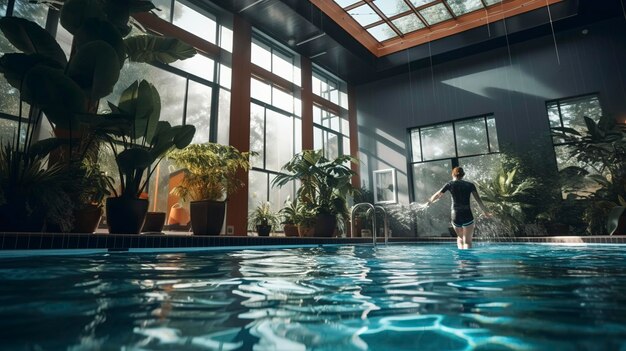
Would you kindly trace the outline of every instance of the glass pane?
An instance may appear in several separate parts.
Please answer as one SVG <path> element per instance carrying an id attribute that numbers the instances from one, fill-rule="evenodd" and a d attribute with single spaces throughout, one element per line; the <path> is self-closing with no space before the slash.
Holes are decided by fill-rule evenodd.
<path id="1" fill-rule="evenodd" d="M 222 26 L 220 26 L 220 42 L 219 46 L 223 49 L 229 52 L 232 52 L 233 42 L 233 34 L 232 30 L 226 27 Z"/>
<path id="2" fill-rule="evenodd" d="M 197 36 L 214 44 L 217 44 L 217 25 L 214 19 L 210 18 L 203 14 L 187 6 L 182 4 L 177 0 L 174 5 L 174 11 L 173 24 Z"/>
<path id="3" fill-rule="evenodd" d="M 332 160 L 336 158 L 340 155 L 340 137 L 333 133 L 327 131 L 323 131 L 324 150 L 324 154 L 328 159 Z"/>
<path id="4" fill-rule="evenodd" d="M 20 102 L 20 94 L 19 90 L 12 87 L 6 80 L 3 75 L 0 75 L 0 112 L 1 112 L 16 116 L 19 116 Z M 22 105 L 22 116 L 27 117 L 30 109 L 28 104 L 24 103 Z"/>
<path id="5" fill-rule="evenodd" d="M 272 71 L 272 60 L 271 49 L 267 45 L 253 41 L 251 47 L 251 62 L 256 65 L 268 71 Z"/>
<path id="6" fill-rule="evenodd" d="M 293 126 L 292 117 L 268 110 L 266 112 L 266 160 L 265 169 L 275 171 L 279 171 L 283 165 L 289 161 L 293 156 Z"/>
<path id="7" fill-rule="evenodd" d="M 302 113 L 302 102 L 300 99 L 296 98 L 294 98 L 294 115 L 300 117 L 301 117 Z"/>
<path id="8" fill-rule="evenodd" d="M 314 149 L 317 150 L 322 149 L 324 148 L 322 130 L 319 128 L 313 127 L 314 137 Z"/>
<path id="9" fill-rule="evenodd" d="M 416 7 L 419 7 L 426 4 L 433 2 L 435 0 L 410 0 L 412 4 Z"/>
<path id="10" fill-rule="evenodd" d="M 210 129 L 210 119 L 212 91 L 212 87 L 189 80 L 187 110 L 186 119 L 186 124 L 190 124 L 195 126 L 196 130 L 192 143 L 204 143 L 209 141 Z"/>
<path id="11" fill-rule="evenodd" d="M 430 25 L 432 25 L 443 21 L 452 18 L 451 14 L 450 14 L 444 4 L 438 3 L 438 4 L 426 8 L 419 11 L 420 13 Z"/>
<path id="12" fill-rule="evenodd" d="M 602 111 L 599 100 L 596 96 L 589 96 L 585 97 L 562 101 L 560 104 L 560 111 L 564 127 L 567 127 L 575 129 L 583 134 L 587 132 L 586 124 L 583 117 L 588 117 L 597 122 L 599 121 L 602 115 Z"/>
<path id="13" fill-rule="evenodd" d="M 219 93 L 218 118 L 218 125 L 217 142 L 221 144 L 229 144 L 230 120 L 231 94 L 229 91 L 220 88 Z"/>
<path id="14" fill-rule="evenodd" d="M 346 137 L 344 137 L 342 138 L 343 142 L 343 147 L 342 154 L 345 155 L 349 155 L 351 154 L 350 145 L 350 139 Z M 350 167 L 349 164 L 348 167 Z"/>
<path id="15" fill-rule="evenodd" d="M 429 197 L 442 188 L 444 184 L 450 180 L 451 160 L 443 160 L 416 164 L 412 167 L 413 177 L 413 185 L 415 202 L 420 203 L 425 203 Z M 450 225 L 450 196 L 447 194 L 438 201 L 429 206 L 426 210 L 424 216 L 417 216 L 417 227 L 418 235 L 437 236 L 443 235 L 447 237 L 448 233 L 447 229 Z"/>
<path id="16" fill-rule="evenodd" d="M 209 81 L 214 81 L 215 61 L 201 54 L 197 54 L 191 58 L 183 60 L 179 60 L 174 62 L 169 65 L 176 67 L 201 78 L 205 79 Z"/>
<path id="17" fill-rule="evenodd" d="M 334 0 L 340 7 L 344 8 L 357 2 L 361 0 Z"/>
<path id="18" fill-rule="evenodd" d="M 497 174 L 501 163 L 501 154 L 488 154 L 490 155 L 485 155 L 461 158 L 459 160 L 459 164 L 464 170 L 466 175 L 463 179 L 476 183 L 483 183 L 492 181 Z"/>
<path id="19" fill-rule="evenodd" d="M 458 16 L 483 8 L 484 8 L 482 4 L 481 0 L 446 0 L 448 4 L 457 17 Z"/>
<path id="20" fill-rule="evenodd" d="M 282 187 L 274 187 L 270 189 L 269 196 L 269 201 L 271 205 L 271 209 L 276 212 L 277 212 L 284 207 L 287 200 L 293 200 L 295 191 L 293 182 L 291 182 Z M 274 175 L 269 175 L 270 179 L 270 186 L 276 176 Z"/>
<path id="21" fill-rule="evenodd" d="M 320 124 L 322 124 L 322 110 L 318 107 L 317 106 L 313 106 L 313 123 Z"/>
<path id="22" fill-rule="evenodd" d="M 422 147 L 423 159 L 428 160 L 447 158 L 456 156 L 455 151 L 453 128 L 452 124 L 447 124 L 443 125 L 439 125 L 425 128 L 421 128 Z"/>
<path id="23" fill-rule="evenodd" d="M 341 128 L 340 132 L 344 135 L 346 136 L 350 136 L 349 123 L 348 119 L 346 118 L 340 118 L 341 124 Z"/>
<path id="24" fill-rule="evenodd" d="M 220 75 L 219 82 L 221 86 L 227 89 L 231 89 L 232 77 L 232 69 L 226 65 L 220 64 Z"/>
<path id="25" fill-rule="evenodd" d="M 67 57 L 69 57 L 71 50 L 73 35 L 60 25 L 57 27 L 56 40 L 59 44 Z"/>
<path id="26" fill-rule="evenodd" d="M 420 137 L 419 130 L 414 130 L 412 131 L 411 132 L 411 138 L 412 162 L 421 162 L 422 160 L 421 154 Z"/>
<path id="27" fill-rule="evenodd" d="M 254 78 L 251 78 L 251 97 L 266 103 L 271 104 L 271 89 L 270 85 L 263 82 Z"/>
<path id="28" fill-rule="evenodd" d="M 360 25 L 365 26 L 381 20 L 381 17 L 376 14 L 372 8 L 369 5 L 365 4 L 363 5 L 348 11 L 349 15 L 359 23 Z"/>
<path id="29" fill-rule="evenodd" d="M 272 72 L 281 77 L 293 83 L 294 77 L 294 71 L 293 58 L 274 51 L 272 56 L 273 60 L 272 67 Z"/>
<path id="30" fill-rule="evenodd" d="M 456 132 L 457 151 L 459 156 L 464 156 L 488 153 L 488 144 L 485 120 L 483 117 L 474 119 L 456 122 L 454 123 Z"/>
<path id="31" fill-rule="evenodd" d="M 348 95 L 344 91 L 340 91 L 339 94 L 339 106 L 344 107 L 342 108 L 348 109 L 349 106 L 348 101 Z"/>
<path id="32" fill-rule="evenodd" d="M 313 74 L 312 81 L 312 91 L 315 95 L 322 96 L 321 90 L 321 86 L 322 82 L 316 75 L 317 74 Z"/>
<path id="33" fill-rule="evenodd" d="M 14 137 L 17 132 L 18 122 L 16 121 L 0 118 L 0 147 L 4 147 L 6 144 L 14 142 Z M 20 144 L 24 143 L 26 135 L 26 124 L 22 123 L 20 130 Z"/>
<path id="34" fill-rule="evenodd" d="M 298 153 L 302 151 L 302 123 L 300 119 L 298 118 L 294 118 L 294 143 L 295 141 L 294 148 L 294 153 Z"/>
<path id="35" fill-rule="evenodd" d="M 490 6 L 496 4 L 501 4 L 502 2 L 502 0 L 484 0 L 485 4 L 488 6 Z"/>
<path id="36" fill-rule="evenodd" d="M 495 118 L 492 117 L 487 119 L 487 125 L 489 137 L 490 151 L 493 152 L 499 152 L 499 146 L 498 137 Z"/>
<path id="37" fill-rule="evenodd" d="M 264 118 L 265 108 L 254 103 L 251 104 L 250 135 L 250 150 L 258 153 L 258 156 L 251 156 L 251 163 L 252 167 L 263 168 L 264 154 L 264 144 L 265 136 L 264 132 L 265 124 Z"/>
<path id="38" fill-rule="evenodd" d="M 248 208 L 249 212 L 256 208 L 259 204 L 268 200 L 267 196 L 268 184 L 268 175 L 267 173 L 251 170 L 249 173 L 249 183 L 248 204 Z"/>
<path id="39" fill-rule="evenodd" d="M 558 103 L 554 103 L 547 106 L 549 121 L 551 129 L 552 128 L 562 127 L 561 123 L 560 116 L 558 109 Z M 564 142 L 564 139 L 560 136 L 553 136 L 553 143 L 555 144 Z M 557 134 L 561 134 L 561 132 L 553 131 L 552 132 Z"/>
<path id="40" fill-rule="evenodd" d="M 392 21 L 395 26 L 404 34 L 426 27 L 425 26 L 422 21 L 414 14 L 409 15 L 405 16 Z"/>
<path id="41" fill-rule="evenodd" d="M 406 3 L 402 0 L 376 0 L 373 2 L 387 17 L 391 17 L 397 14 L 411 10 Z"/>
<path id="42" fill-rule="evenodd" d="M 169 121 L 172 126 L 178 125 L 182 125 L 183 121 L 183 113 L 184 107 L 186 79 L 177 75 L 149 65 L 145 65 L 144 76 L 140 76 L 135 79 L 144 79 L 153 84 L 159 93 L 161 101 L 161 112 L 160 121 Z M 113 92 L 116 93 L 117 85 Z M 118 101 L 118 97 L 115 101 Z"/>
<path id="43" fill-rule="evenodd" d="M 150 203 L 149 206 L 149 211 L 168 212 L 169 208 L 175 203 L 169 196 L 171 190 L 169 180 L 170 182 L 170 174 L 179 171 L 174 162 L 166 158 L 164 158 L 158 165 L 156 170 L 152 174 L 148 188 L 149 198 Z M 170 205 L 168 200 L 173 202 Z"/>
<path id="44" fill-rule="evenodd" d="M 392 30 L 390 26 L 386 23 L 382 23 L 382 24 L 376 26 L 368 29 L 367 30 L 374 38 L 380 42 L 397 36 L 396 32 Z"/>
<path id="45" fill-rule="evenodd" d="M 272 87 L 272 105 L 276 107 L 286 111 L 293 114 L 294 106 L 294 100 L 292 95 L 285 92 L 275 87 Z"/>
<path id="46" fill-rule="evenodd" d="M 2 4 L 0 4 L 0 16 L 4 16 L 3 17 L 7 16 L 6 13 L 8 8 L 8 4 L 4 3 Z"/>
<path id="47" fill-rule="evenodd" d="M 171 21 L 171 0 L 152 0 L 151 2 L 155 5 L 158 10 L 153 10 L 152 12 L 156 14 L 159 17 L 169 22 Z"/>
<path id="48" fill-rule="evenodd" d="M 32 4 L 25 0 L 16 0 L 13 11 L 13 16 L 18 17 L 24 18 L 33 22 L 37 23 L 40 27 L 45 28 L 46 19 L 47 17 L 48 9 L 47 5 L 41 4 Z"/>

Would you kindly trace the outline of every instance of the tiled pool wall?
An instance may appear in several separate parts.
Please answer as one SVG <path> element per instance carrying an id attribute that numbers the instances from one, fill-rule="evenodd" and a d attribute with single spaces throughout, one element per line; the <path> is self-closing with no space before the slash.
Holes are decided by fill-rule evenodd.
<path id="1" fill-rule="evenodd" d="M 296 245 L 349 244 L 372 244 L 372 237 L 363 237 L 355 238 L 293 237 L 224 236 L 203 236 L 172 234 L 143 234 L 137 235 L 87 234 L 24 233 L 0 233 L 0 250 L 34 250 L 105 249 L 116 251 L 144 248 L 148 249 L 183 248 L 269 246 Z M 552 237 L 512 237 L 488 238 L 475 238 L 474 242 L 507 242 L 530 243 L 561 243 L 626 244 L 626 236 L 556 236 Z M 457 240 L 452 237 L 395 237 L 388 240 L 392 243 L 451 243 Z M 382 243 L 384 238 L 379 238 L 378 242 Z"/>

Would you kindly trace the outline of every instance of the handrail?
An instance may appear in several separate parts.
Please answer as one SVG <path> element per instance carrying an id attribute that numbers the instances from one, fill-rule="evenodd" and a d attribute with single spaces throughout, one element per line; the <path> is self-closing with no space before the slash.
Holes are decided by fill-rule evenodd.
<path id="1" fill-rule="evenodd" d="M 389 230 L 388 215 L 386 210 L 383 206 L 379 205 L 373 205 L 369 203 L 358 203 L 353 206 L 351 210 L 350 223 L 351 221 L 351 236 L 354 236 L 355 229 L 354 222 L 354 214 L 358 208 L 363 206 L 368 207 L 366 214 L 366 218 L 372 213 L 374 213 L 372 220 L 372 229 L 373 245 L 376 246 L 377 240 L 376 212 L 378 209 L 383 213 L 384 227 L 384 244 L 387 245 L 388 244 Z"/>
<path id="2" fill-rule="evenodd" d="M 366 212 L 366 216 L 371 211 L 375 211 L 375 206 L 369 203 L 359 203 L 352 206 L 351 211 L 350 217 L 351 229 L 351 237 L 355 236 L 354 235 L 355 230 L 354 215 L 356 211 L 359 207 L 368 207 L 368 211 Z M 372 229 L 373 241 L 373 245 L 376 246 L 376 217 L 374 214 L 372 221 Z"/>

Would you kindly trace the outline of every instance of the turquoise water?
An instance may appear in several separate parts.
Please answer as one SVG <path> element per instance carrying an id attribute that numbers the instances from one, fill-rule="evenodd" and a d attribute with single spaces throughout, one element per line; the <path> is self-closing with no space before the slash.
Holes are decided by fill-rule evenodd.
<path id="1" fill-rule="evenodd" d="M 459 251 L 452 245 L 392 245 L 385 247 L 350 246 L 269 250 L 247 250 L 222 253 L 208 252 L 156 254 L 119 253 L 82 256 L 61 256 L 0 258 L 0 350 L 395 350 L 626 350 L 626 246 L 482 245 L 468 251 Z"/>

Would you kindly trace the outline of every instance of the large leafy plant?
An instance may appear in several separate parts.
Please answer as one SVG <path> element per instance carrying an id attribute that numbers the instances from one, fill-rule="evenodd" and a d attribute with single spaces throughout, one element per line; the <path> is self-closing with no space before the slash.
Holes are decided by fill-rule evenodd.
<path id="1" fill-rule="evenodd" d="M 311 208 L 318 214 L 326 214 L 335 215 L 340 221 L 349 218 L 349 211 L 347 205 L 347 196 L 356 194 L 359 190 L 352 186 L 351 179 L 356 173 L 347 166 L 350 162 L 355 162 L 355 159 L 348 155 L 340 156 L 331 161 L 323 155 L 323 150 L 305 150 L 295 155 L 282 169 L 285 173 L 277 175 L 271 185 L 281 187 L 293 181 L 300 181 L 300 187 L 297 192 L 298 200 L 302 205 Z"/>
<path id="2" fill-rule="evenodd" d="M 138 198 L 145 189 L 152 174 L 164 156 L 173 149 L 182 149 L 190 144 L 195 133 L 195 127 L 191 125 L 171 126 L 167 121 L 159 121 L 161 108 L 159 95 L 154 86 L 146 81 L 134 83 L 123 92 L 117 106 L 109 102 L 109 106 L 114 113 L 99 116 L 94 128 L 98 134 L 107 140 L 114 155 L 119 172 L 120 184 L 120 193 L 111 183 L 111 189 L 116 196 Z"/>
<path id="3" fill-rule="evenodd" d="M 502 222 L 504 226 L 503 230 L 509 230 L 514 233 L 519 230 L 520 226 L 526 221 L 525 208 L 532 206 L 527 200 L 537 185 L 537 180 L 533 178 L 526 178 L 520 179 L 517 167 L 508 170 L 503 164 L 491 181 L 477 183 L 482 199 L 491 212 Z"/>
<path id="4" fill-rule="evenodd" d="M 568 143 L 567 150 L 567 157 L 576 161 L 578 165 L 565 168 L 561 171 L 565 191 L 569 191 L 571 198 L 586 200 L 588 204 L 584 214 L 584 218 L 588 225 L 587 230 L 590 234 L 605 234 L 607 218 L 613 207 L 626 205 L 626 127 L 622 124 L 617 124 L 613 118 L 602 117 L 598 123 L 588 117 L 584 117 L 586 128 L 581 132 L 574 129 L 565 127 L 553 128 L 554 133 Z M 581 189 L 580 184 L 584 184 L 585 188 Z"/>
<path id="5" fill-rule="evenodd" d="M 235 175 L 240 171 L 247 171 L 250 167 L 249 156 L 255 152 L 242 152 L 231 146 L 212 143 L 194 144 L 182 150 L 176 150 L 170 153 L 170 158 L 179 166 L 185 168 L 187 172 L 181 184 L 174 189 L 175 194 L 185 200 L 211 200 L 215 201 L 227 198 L 244 185 Z"/>

